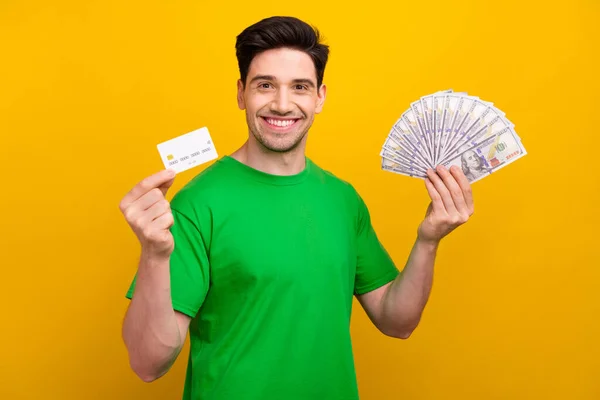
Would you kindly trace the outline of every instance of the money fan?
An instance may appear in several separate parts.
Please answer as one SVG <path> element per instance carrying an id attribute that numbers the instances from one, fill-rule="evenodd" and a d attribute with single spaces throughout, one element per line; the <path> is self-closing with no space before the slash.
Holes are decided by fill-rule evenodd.
<path id="1" fill-rule="evenodd" d="M 491 103 L 465 93 L 446 90 L 427 95 L 411 103 L 409 107 L 393 125 L 382 147 L 381 153 L 383 170 L 408 176 L 424 179 L 428 168 L 434 168 L 441 164 L 448 168 L 455 165 L 461 168 L 471 184 L 483 178 L 527 154 L 520 138 L 514 130 L 514 124 L 509 121 L 504 114 Z"/>

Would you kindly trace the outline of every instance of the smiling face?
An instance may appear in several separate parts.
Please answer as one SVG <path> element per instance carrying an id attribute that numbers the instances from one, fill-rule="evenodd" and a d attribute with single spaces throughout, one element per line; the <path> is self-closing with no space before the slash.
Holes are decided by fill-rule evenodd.
<path id="1" fill-rule="evenodd" d="M 257 55 L 251 62 L 245 85 L 238 81 L 238 104 L 241 110 L 246 110 L 246 118 L 250 133 L 250 140 L 255 140 L 264 148 L 273 152 L 288 152 L 297 148 L 306 141 L 306 135 L 312 124 L 315 114 L 321 112 L 325 98 L 326 87 L 317 88 L 317 78 L 314 64 L 310 56 L 301 51 L 283 48 L 264 51 Z"/>

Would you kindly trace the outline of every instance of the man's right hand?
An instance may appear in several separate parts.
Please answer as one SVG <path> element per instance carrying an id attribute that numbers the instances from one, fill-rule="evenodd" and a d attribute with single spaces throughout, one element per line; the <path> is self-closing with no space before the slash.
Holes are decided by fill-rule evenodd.
<path id="1" fill-rule="evenodd" d="M 169 229 L 173 224 L 173 216 L 171 212 L 170 204 L 165 197 L 166 193 L 173 183 L 175 178 L 175 172 L 171 170 L 163 170 L 142 180 L 129 192 L 122 199 L 119 206 L 128 223 L 138 238 L 142 246 L 142 253 L 152 258 L 168 258 L 174 249 L 174 239 Z"/>

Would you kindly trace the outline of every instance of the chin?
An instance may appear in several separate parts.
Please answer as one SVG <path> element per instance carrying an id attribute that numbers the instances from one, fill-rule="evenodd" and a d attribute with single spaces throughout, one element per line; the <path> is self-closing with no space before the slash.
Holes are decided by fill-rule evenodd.
<path id="1" fill-rule="evenodd" d="M 271 141 L 260 141 L 261 144 L 267 149 L 273 152 L 282 153 L 290 152 L 298 147 L 301 142 L 301 139 L 295 142 L 289 143 L 278 143 Z"/>
<path id="2" fill-rule="evenodd" d="M 266 135 L 262 134 L 260 135 L 254 135 L 257 141 L 265 148 L 270 151 L 274 152 L 283 153 L 291 151 L 297 148 L 301 143 L 304 136 L 305 135 L 301 134 L 293 139 L 286 137 L 282 138 L 277 135 L 268 134 Z"/>

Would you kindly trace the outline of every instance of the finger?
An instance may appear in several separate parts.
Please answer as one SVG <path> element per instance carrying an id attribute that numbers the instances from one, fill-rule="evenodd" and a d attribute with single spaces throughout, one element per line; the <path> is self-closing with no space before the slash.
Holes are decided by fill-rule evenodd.
<path id="1" fill-rule="evenodd" d="M 159 188 L 154 188 L 145 194 L 134 202 L 136 210 L 141 211 L 145 211 L 152 207 L 158 202 L 165 199 L 162 192 Z"/>
<path id="2" fill-rule="evenodd" d="M 444 205 L 440 195 L 435 188 L 435 187 L 429 178 L 426 178 L 425 181 L 426 188 L 428 192 L 430 198 L 432 202 L 432 207 L 434 212 L 439 213 L 446 213 Z"/>
<path id="3" fill-rule="evenodd" d="M 139 225 L 145 223 L 147 218 L 146 216 L 147 212 L 151 207 L 165 199 L 162 193 L 158 188 L 154 188 L 132 203 L 125 209 L 124 208 L 123 213 L 126 219 L 131 222 L 136 223 Z"/>
<path id="4" fill-rule="evenodd" d="M 169 211 L 164 213 L 154 220 L 152 223 L 157 229 L 168 229 L 173 225 L 174 221 L 174 219 L 171 211 Z"/>
<path id="5" fill-rule="evenodd" d="M 157 188 L 155 188 L 150 191 L 129 205 L 127 209 L 123 211 L 123 214 L 129 223 L 136 227 L 142 227 L 146 226 L 162 213 L 157 212 L 163 210 L 166 205 L 170 208 L 171 206 L 162 194 L 162 192 Z"/>
<path id="6" fill-rule="evenodd" d="M 148 208 L 144 215 L 148 222 L 152 222 L 164 214 L 170 212 L 171 210 L 169 202 L 165 198 L 153 204 L 150 208 Z"/>
<path id="7" fill-rule="evenodd" d="M 168 185 L 167 188 L 173 183 L 168 183 L 175 178 L 175 172 L 171 169 L 166 169 L 145 178 L 132 188 L 124 197 L 121 202 L 120 206 L 122 210 L 126 209 L 129 205 L 154 188 L 160 188 L 161 186 Z M 165 191 L 162 193 L 166 193 L 166 189 Z"/>
<path id="8" fill-rule="evenodd" d="M 464 199 L 470 215 L 472 215 L 474 211 L 474 202 L 473 198 L 471 185 L 468 179 L 465 175 L 461 168 L 457 166 L 450 167 L 450 171 L 455 178 L 458 184 L 462 191 Z"/>
<path id="9" fill-rule="evenodd" d="M 450 194 L 457 210 L 462 216 L 468 216 L 469 214 L 468 210 L 463 194 L 462 189 L 447 168 L 440 164 L 437 169 L 439 175 L 442 179 Z"/>
<path id="10" fill-rule="evenodd" d="M 171 179 L 159 186 L 159 188 L 165 197 L 168 190 L 172 185 L 174 183 L 175 177 L 171 178 Z"/>
<path id="11" fill-rule="evenodd" d="M 450 215 L 454 214 L 458 212 L 455 206 L 450 193 L 443 181 L 437 173 L 432 170 L 428 173 L 429 178 L 440 195 L 444 205 L 446 212 Z"/>

